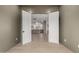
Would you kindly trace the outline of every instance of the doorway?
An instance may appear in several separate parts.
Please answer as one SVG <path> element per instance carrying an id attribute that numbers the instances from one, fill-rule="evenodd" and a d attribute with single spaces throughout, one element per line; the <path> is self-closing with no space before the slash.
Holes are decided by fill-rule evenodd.
<path id="1" fill-rule="evenodd" d="M 32 34 L 31 32 L 32 36 L 32 41 L 38 41 L 36 42 L 42 41 L 46 41 L 47 43 L 48 39 L 48 33 L 47 28 L 48 30 L 47 26 L 48 16 L 48 14 L 32 14 L 32 19 L 30 20 L 32 20 L 31 24 L 32 22 L 31 27 L 32 27 L 31 30 Z"/>
<path id="2" fill-rule="evenodd" d="M 48 14 L 33 14 L 29 12 L 27 12 L 23 10 L 22 13 L 22 43 L 23 45 L 27 43 L 31 43 L 33 41 L 39 41 L 37 42 L 42 41 L 46 41 L 50 43 L 54 43 L 59 44 L 59 11 L 47 13 Z M 33 35 L 34 34 L 36 35 Z M 34 40 L 35 39 L 37 40 Z"/>

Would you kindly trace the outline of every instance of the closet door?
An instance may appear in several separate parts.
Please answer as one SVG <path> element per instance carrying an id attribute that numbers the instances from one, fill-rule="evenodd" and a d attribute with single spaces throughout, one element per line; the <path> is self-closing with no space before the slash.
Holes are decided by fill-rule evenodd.
<path id="1" fill-rule="evenodd" d="M 55 12 L 49 13 L 49 36 L 48 41 L 51 43 L 55 43 L 59 44 L 59 12 L 57 11 Z"/>
<path id="2" fill-rule="evenodd" d="M 31 36 L 31 13 L 27 12 L 23 10 L 22 11 L 22 44 L 24 44 L 28 43 L 32 41 Z"/>

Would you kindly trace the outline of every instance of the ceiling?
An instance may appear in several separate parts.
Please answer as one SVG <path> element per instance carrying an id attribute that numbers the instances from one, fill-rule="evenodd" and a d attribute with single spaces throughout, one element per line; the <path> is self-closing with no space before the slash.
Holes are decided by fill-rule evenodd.
<path id="1" fill-rule="evenodd" d="M 57 5 L 23 5 L 19 7 L 22 7 L 20 8 L 26 11 L 30 11 L 35 14 L 43 14 L 48 13 L 48 11 L 52 12 L 57 11 L 59 10 L 59 6 Z"/>

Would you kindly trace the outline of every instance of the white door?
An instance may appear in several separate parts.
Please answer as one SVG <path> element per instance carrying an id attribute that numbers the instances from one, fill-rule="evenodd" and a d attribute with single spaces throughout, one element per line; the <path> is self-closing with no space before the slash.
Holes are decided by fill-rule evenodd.
<path id="1" fill-rule="evenodd" d="M 31 42 L 31 13 L 27 12 L 23 10 L 22 11 L 22 44 L 25 44 Z"/>
<path id="2" fill-rule="evenodd" d="M 59 44 L 59 12 L 57 11 L 55 12 L 49 13 L 49 36 L 48 41 L 52 43 L 56 43 Z"/>

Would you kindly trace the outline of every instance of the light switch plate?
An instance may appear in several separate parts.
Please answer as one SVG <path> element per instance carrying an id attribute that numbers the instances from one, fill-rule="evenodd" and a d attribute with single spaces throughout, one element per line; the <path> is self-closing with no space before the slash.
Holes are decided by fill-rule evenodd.
<path id="1" fill-rule="evenodd" d="M 79 45 L 78 43 L 78 47 L 79 49 Z"/>
<path id="2" fill-rule="evenodd" d="M 16 38 L 16 42 L 18 39 L 19 38 Z"/>
<path id="3" fill-rule="evenodd" d="M 68 40 L 64 39 L 64 43 L 65 42 Z"/>

